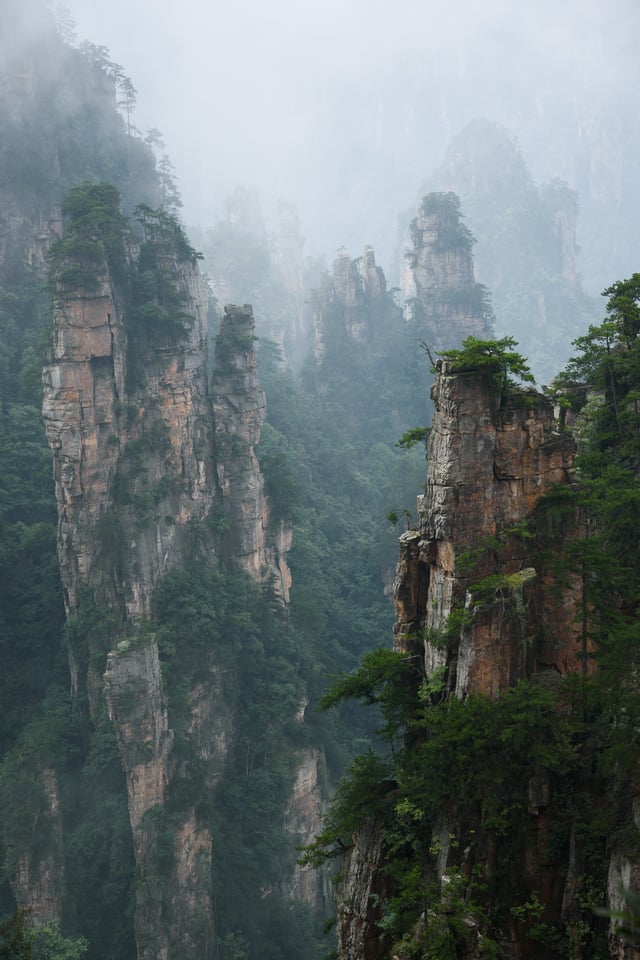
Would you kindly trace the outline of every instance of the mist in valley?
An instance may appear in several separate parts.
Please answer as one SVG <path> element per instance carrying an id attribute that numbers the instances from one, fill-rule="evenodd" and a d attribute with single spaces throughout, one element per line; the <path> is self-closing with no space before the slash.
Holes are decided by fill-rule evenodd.
<path id="1" fill-rule="evenodd" d="M 114 60 L 122 64 L 139 92 L 135 121 L 140 130 L 160 127 L 178 176 L 187 224 L 208 225 L 224 214 L 224 199 L 238 185 L 258 187 L 264 211 L 271 222 L 278 198 L 297 205 L 309 253 L 332 256 L 339 246 L 359 254 L 364 243 L 373 244 L 388 274 L 394 274 L 400 216 L 403 229 L 451 140 L 470 122 L 480 118 L 499 122 L 515 138 L 536 183 L 559 177 L 579 194 L 578 238 L 584 281 L 591 294 L 634 268 L 632 228 L 640 207 L 634 174 L 640 152 L 636 105 L 639 67 L 632 44 L 640 26 L 640 7 L 632 0 L 555 3 L 542 1 L 517 7 L 507 2 L 405 3 L 395 10 L 379 0 L 316 3 L 281 0 L 265 5 L 254 1 L 228 5 L 190 0 L 179 7 L 131 0 L 103 4 L 93 0 L 73 0 L 68 6 L 80 37 L 108 47 Z"/>
<path id="2" fill-rule="evenodd" d="M 448 356 L 454 368 L 462 341 L 515 337 L 540 386 L 549 384 L 572 352 L 571 342 L 604 318 L 601 290 L 638 270 L 638 0 L 451 0 L 447 5 L 411 0 L 394 9 L 380 0 L 0 0 L 0 580 L 11 616 L 1 618 L 0 915 L 12 913 L 21 895 L 53 898 L 82 955 L 89 942 L 94 960 L 178 956 L 219 960 L 318 960 L 328 954 L 321 921 L 335 910 L 327 882 L 299 875 L 293 850 L 314 841 L 344 768 L 380 748 L 377 716 L 350 703 L 328 715 L 315 710 L 332 680 L 379 652 L 386 671 L 394 614 L 392 599 L 399 538 L 418 549 L 428 502 L 415 494 L 424 489 L 433 357 Z M 470 523 L 435 553 L 472 583 L 469 560 L 487 565 L 486 590 L 514 588 L 501 571 L 503 545 L 514 540 L 518 566 L 528 575 L 539 542 L 528 527 L 532 502 L 523 496 L 523 520 L 505 522 L 500 540 L 474 519 L 490 524 L 503 514 L 477 482 L 484 462 L 490 484 L 505 479 L 510 507 L 521 464 L 474 446 L 440 445 Z M 488 402 L 549 441 L 565 480 L 573 476 L 570 432 L 557 428 L 552 402 L 511 388 L 508 370 L 533 382 L 511 340 L 497 345 L 503 377 L 486 380 Z M 623 581 L 618 534 L 637 503 L 637 428 L 632 469 L 617 463 L 597 491 L 616 492 L 627 484 L 629 496 L 611 505 L 615 533 L 598 574 L 608 595 Z M 419 631 L 395 639 L 456 651 L 466 620 L 421 621 Z M 84 708 L 85 693 L 109 697 L 106 664 L 131 658 L 120 714 Z M 141 817 L 124 780 L 137 768 L 164 772 Z M 473 438 L 494 410 L 459 392 L 451 408 L 462 411 Z M 609 834 L 595 816 L 594 871 L 604 899 Z M 621 369 L 620 409 L 636 424 L 636 370 Z M 535 642 L 524 633 L 521 585 L 508 643 L 532 656 Z M 532 824 L 528 766 L 499 780 L 521 780 L 523 800 L 507 805 Z M 573 877 L 575 823 L 567 812 L 559 871 Z M 282 594 L 275 595 L 273 567 L 248 567 L 272 535 Z M 441 696 L 439 666 L 424 685 L 420 652 L 420 710 Z M 125 709 L 161 716 L 165 734 L 147 739 L 144 724 Z M 139 651 L 153 651 L 148 689 L 136 683 Z M 417 631 L 430 574 L 413 588 L 416 614 L 409 627 Z M 628 609 L 635 616 L 637 556 L 630 547 Z M 128 598 L 146 595 L 151 620 L 129 616 Z M 303 780 L 312 798 L 298 817 L 291 796 Z M 460 494 L 456 471 L 466 457 L 472 494 Z M 64 609 L 60 569 L 80 599 Z M 520 894 L 506 873 L 505 917 Z M 43 363 L 51 450 L 42 431 Z M 591 755 L 584 764 L 584 796 L 592 790 Z M 601 796 L 634 796 L 624 781 Z M 589 583 L 580 554 L 570 575 Z M 396 781 L 374 766 L 376 789 Z M 177 938 L 173 953 L 144 945 Z"/>

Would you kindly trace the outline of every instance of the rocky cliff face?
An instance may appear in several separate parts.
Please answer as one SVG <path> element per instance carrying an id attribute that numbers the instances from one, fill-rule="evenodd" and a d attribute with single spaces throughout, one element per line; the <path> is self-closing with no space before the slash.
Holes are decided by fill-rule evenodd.
<path id="1" fill-rule="evenodd" d="M 229 558 L 240 564 L 259 583 L 273 576 L 277 593 L 287 602 L 291 583 L 290 573 L 286 563 L 286 554 L 291 545 L 291 532 L 281 523 L 274 532 L 269 527 L 264 484 L 254 450 L 259 440 L 266 413 L 265 396 L 259 385 L 253 341 L 254 322 L 252 307 L 227 307 L 216 343 L 216 360 L 212 383 L 212 393 L 216 447 L 216 467 L 223 507 L 222 524 Z"/>
<path id="2" fill-rule="evenodd" d="M 350 347 L 374 347 L 385 325 L 385 317 L 389 320 L 389 309 L 399 312 L 393 303 L 389 301 L 384 273 L 376 263 L 373 248 L 366 246 L 362 257 L 353 259 L 346 253 L 340 253 L 334 262 L 332 272 L 323 275 L 319 288 L 315 293 L 313 304 L 314 354 L 316 361 L 320 364 L 326 360 L 328 342 L 335 349 L 346 343 Z"/>
<path id="3" fill-rule="evenodd" d="M 37 822 L 33 825 L 41 840 L 41 849 L 37 852 L 28 848 L 8 850 L 9 858 L 12 863 L 12 877 L 14 893 L 18 906 L 28 909 L 35 924 L 46 923 L 61 916 L 66 890 L 64 843 L 64 830 L 58 778 L 55 770 L 50 768 L 40 771 L 39 785 L 42 792 L 43 808 Z"/>
<path id="4" fill-rule="evenodd" d="M 547 398 L 532 391 L 502 390 L 491 372 L 469 369 L 458 372 L 441 360 L 432 392 L 435 414 L 429 440 L 425 495 L 419 498 L 419 527 L 402 535 L 395 593 L 395 649 L 424 661 L 424 675 L 441 677 L 445 696 L 464 698 L 474 693 L 496 698 L 519 679 L 537 674 L 556 677 L 583 670 L 583 650 L 574 620 L 582 584 L 570 578 L 559 584 L 545 566 L 540 549 L 545 523 L 540 520 L 541 499 L 552 489 L 572 483 L 575 442 Z M 355 836 L 353 847 L 345 857 L 338 897 L 340 960 L 354 960 L 388 955 L 375 935 L 378 898 L 370 896 L 375 884 L 384 882 L 385 832 L 380 823 Z M 545 852 L 549 827 L 549 780 L 542 776 L 529 783 L 529 814 L 535 826 L 523 873 L 552 897 L 561 897 L 564 883 L 569 904 L 577 870 L 561 868 L 555 873 Z M 445 877 L 455 849 L 471 842 L 457 823 L 454 802 L 452 811 L 441 810 L 440 822 L 433 825 L 433 848 L 439 850 L 437 876 Z M 508 956 L 526 956 L 520 932 L 514 931 Z M 562 537 L 555 539 L 555 550 L 563 551 Z M 483 956 L 478 945 L 468 956 Z M 464 870 L 471 871 L 474 864 L 465 862 Z M 485 854 L 491 864 L 490 843 Z M 481 944 L 476 933 L 469 940 Z M 372 848 L 370 836 L 378 837 Z"/>
<path id="5" fill-rule="evenodd" d="M 338 957 L 353 960 L 382 960 L 388 953 L 390 944 L 387 937 L 381 935 L 379 924 L 382 917 L 381 905 L 389 895 L 390 886 L 383 870 L 384 830 L 380 824 L 373 820 L 364 825 L 355 837 L 353 845 L 345 858 L 336 892 L 338 919 Z"/>
<path id="6" fill-rule="evenodd" d="M 207 520 L 217 494 L 213 460 L 212 414 L 206 377 L 206 310 L 201 282 L 191 265 L 180 265 L 179 283 L 190 305 L 187 338 L 172 344 L 160 338 L 146 360 L 150 374 L 140 386 L 128 383 L 129 348 L 125 300 L 107 272 L 102 275 L 94 291 L 60 293 L 55 302 L 52 360 L 45 368 L 43 414 L 53 456 L 59 519 L 59 557 L 68 613 L 78 610 L 82 588 L 91 588 L 96 602 L 114 605 L 128 622 L 149 615 L 153 590 L 164 573 L 187 555 L 190 525 Z"/>
<path id="7" fill-rule="evenodd" d="M 160 888 L 152 855 L 163 829 L 161 815 L 168 786 L 176 770 L 154 634 L 133 638 L 143 618 L 149 617 L 154 589 L 170 567 L 185 562 L 198 550 L 211 557 L 214 550 L 214 533 L 207 520 L 220 496 L 214 472 L 212 410 L 206 375 L 206 312 L 201 280 L 191 263 L 175 263 L 176 282 L 187 305 L 186 335 L 176 343 L 160 336 L 145 359 L 145 374 L 132 383 L 130 331 L 127 327 L 128 300 L 105 268 L 92 291 L 61 291 L 56 299 L 51 363 L 45 368 L 43 415 L 53 455 L 59 518 L 58 553 L 68 615 L 78 614 L 89 592 L 94 603 L 115 613 L 113 649 L 105 664 L 103 650 L 92 648 L 84 677 L 81 657 L 71 652 L 71 668 L 76 688 L 86 688 L 94 715 L 106 697 L 125 771 L 134 848 L 141 881 L 137 894 L 136 935 L 140 957 L 167 957 L 170 943 L 190 910 L 189 885 L 200 887 L 196 899 L 212 902 L 206 872 L 192 873 L 187 884 L 174 883 L 174 920 L 166 922 L 168 890 Z M 205 857 L 211 850 L 211 836 L 201 840 L 196 829 L 190 841 Z M 194 527 L 206 532 L 193 544 Z"/>
<path id="8" fill-rule="evenodd" d="M 475 281 L 473 261 L 471 252 L 473 240 L 467 228 L 462 224 L 458 198 L 453 193 L 432 193 L 423 199 L 416 218 L 411 225 L 411 245 L 405 257 L 402 286 L 409 316 L 416 320 L 419 333 L 434 353 L 459 344 L 468 336 L 482 338 L 490 335 L 492 315 L 486 289 Z"/>
<path id="9" fill-rule="evenodd" d="M 227 559 L 261 583 L 272 579 L 285 602 L 291 580 L 285 557 L 291 538 L 284 525 L 271 533 L 263 483 L 254 451 L 265 416 L 265 400 L 257 380 L 251 307 L 227 307 L 218 343 L 212 391 L 207 384 L 206 298 L 194 259 L 164 252 L 158 266 L 161 281 L 169 277 L 181 325 L 162 325 L 159 313 L 154 327 L 142 334 L 131 319 L 136 309 L 128 286 L 116 279 L 105 260 L 87 288 L 69 288 L 61 279 L 57 288 L 51 358 L 44 371 L 44 419 L 53 457 L 59 520 L 58 549 L 67 613 L 73 619 L 95 605 L 108 627 L 87 637 L 88 648 L 69 647 L 75 693 L 86 690 L 92 715 L 97 716 L 105 702 L 114 729 L 127 785 L 129 817 L 137 868 L 135 931 L 139 958 L 208 957 L 213 949 L 211 866 L 214 838 L 192 804 L 166 809 L 174 783 L 190 778 L 190 764 L 176 752 L 155 632 L 149 625 L 155 589 L 169 570 L 199 560 Z M 221 672 L 213 657 L 207 657 L 188 693 L 187 733 L 212 795 L 220 779 L 233 735 L 233 711 L 226 701 Z M 128 254 L 132 271 L 139 252 L 134 244 Z"/>
<path id="10" fill-rule="evenodd" d="M 286 816 L 286 828 L 294 840 L 294 845 L 298 849 L 312 842 L 315 836 L 323 829 L 323 815 L 327 812 L 326 767 L 325 759 L 322 751 L 316 748 L 302 751 L 298 761 L 296 778 Z M 305 902 L 318 911 L 324 911 L 331 902 L 331 894 L 329 878 L 325 870 L 319 875 L 317 870 L 307 866 L 296 865 L 291 882 L 290 893 L 291 899 Z"/>
<path id="11" fill-rule="evenodd" d="M 436 410 L 429 440 L 425 495 L 419 499 L 419 527 L 400 538 L 400 563 L 396 588 L 396 646 L 408 650 L 418 637 L 435 637 L 423 645 L 428 674 L 439 666 L 446 667 L 451 691 L 461 698 L 472 692 L 494 696 L 521 677 L 546 668 L 563 674 L 578 667 L 573 594 L 553 603 L 546 571 L 536 568 L 535 510 L 539 501 L 554 486 L 570 483 L 576 442 L 555 415 L 552 402 L 536 392 L 502 392 L 489 373 L 473 371 L 454 373 L 450 364 L 441 361 L 432 396 Z M 441 636 L 455 610 L 467 613 L 457 643 L 442 646 Z M 563 639 L 551 646 L 548 635 Z"/>

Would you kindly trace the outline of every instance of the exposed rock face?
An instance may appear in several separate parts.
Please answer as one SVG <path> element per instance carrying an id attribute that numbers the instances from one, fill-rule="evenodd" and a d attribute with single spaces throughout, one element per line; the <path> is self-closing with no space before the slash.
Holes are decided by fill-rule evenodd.
<path id="1" fill-rule="evenodd" d="M 454 193 L 430 194 L 425 197 L 411 226 L 412 246 L 405 258 L 405 270 L 402 283 L 409 314 L 416 319 L 421 335 L 433 352 L 459 345 L 468 335 L 481 338 L 490 336 L 492 315 L 485 288 L 476 283 L 471 251 L 473 240 L 461 221 L 459 202 Z"/>
<path id="2" fill-rule="evenodd" d="M 163 805 L 171 771 L 171 752 L 174 734 L 169 729 L 167 708 L 163 691 L 157 645 L 153 642 L 132 644 L 124 639 L 109 656 L 104 678 L 111 719 L 116 729 L 120 751 L 127 774 L 130 822 L 135 835 L 148 809 Z"/>
<path id="3" fill-rule="evenodd" d="M 37 854 L 28 849 L 19 853 L 13 875 L 12 885 L 18 906 L 28 909 L 35 924 L 43 924 L 60 916 L 66 891 L 63 823 L 57 774 L 54 769 L 45 769 L 39 774 L 45 808 L 37 826 L 37 831 L 40 838 L 40 849 Z"/>
<path id="4" fill-rule="evenodd" d="M 258 443 L 266 411 L 265 396 L 259 385 L 253 342 L 254 321 L 252 307 L 227 307 L 216 343 L 216 361 L 212 383 L 216 446 L 216 466 L 224 511 L 222 519 L 229 557 L 242 566 L 254 579 L 261 581 L 273 574 L 277 591 L 287 601 L 291 582 L 285 556 L 291 545 L 290 532 L 281 525 L 274 536 L 268 528 L 268 513 L 263 480 L 253 447 Z"/>
<path id="5" fill-rule="evenodd" d="M 388 882 L 381 868 L 383 857 L 384 832 L 375 821 L 369 821 L 357 834 L 354 844 L 346 856 L 341 873 L 342 879 L 336 889 L 338 920 L 338 957 L 351 960 L 380 960 L 387 955 L 389 944 L 387 938 L 382 936 L 378 924 L 382 916 L 381 903 L 388 894 Z"/>
<path id="6" fill-rule="evenodd" d="M 418 501 L 419 527 L 402 535 L 395 593 L 395 649 L 423 658 L 427 677 L 440 667 L 449 696 L 484 694 L 494 698 L 520 678 L 551 670 L 555 676 L 582 669 L 574 615 L 581 584 L 574 582 L 555 586 L 548 570 L 536 567 L 537 510 L 541 499 L 553 486 L 571 484 L 576 442 L 556 416 L 551 402 L 535 391 L 502 390 L 490 371 L 454 372 L 450 364 L 440 360 L 432 395 L 436 411 L 429 440 L 426 492 Z M 389 955 L 376 928 L 377 899 L 370 896 L 384 880 L 384 830 L 367 825 L 354 837 L 354 847 L 346 854 L 338 894 L 340 960 L 366 960 Z M 529 782 L 529 815 L 536 828 L 521 870 L 549 902 L 562 901 L 562 883 L 572 883 L 571 871 L 562 879 L 550 868 L 547 854 L 550 793 L 549 780 L 542 775 Z M 456 832 L 455 812 L 443 811 L 440 823 L 432 824 L 433 848 L 439 850 L 437 876 L 444 877 L 454 845 L 465 845 Z M 522 957 L 515 933 L 508 956 Z M 494 855 L 489 842 L 484 853 L 490 874 Z M 449 618 L 458 612 L 457 629 Z"/>
<path id="7" fill-rule="evenodd" d="M 351 345 L 372 345 L 385 322 L 391 322 L 388 314 L 390 307 L 396 315 L 395 320 L 400 323 L 400 311 L 393 303 L 389 303 L 384 272 L 376 263 L 373 248 L 366 246 L 362 257 L 353 260 L 347 253 L 340 253 L 334 262 L 332 272 L 324 274 L 314 298 L 313 325 L 315 338 L 314 353 L 317 362 L 321 364 L 325 360 L 328 341 L 334 346 L 344 341 Z"/>
<path id="8" fill-rule="evenodd" d="M 107 273 L 100 276 L 96 291 L 63 293 L 55 300 L 55 328 L 51 363 L 45 367 L 43 414 L 53 457 L 59 516 L 59 554 L 67 611 L 78 610 L 80 588 L 91 587 L 97 602 L 115 605 L 128 621 L 149 615 L 153 588 L 170 567 L 186 558 L 190 523 L 204 521 L 211 511 L 216 494 L 211 423 L 212 417 L 206 374 L 206 303 L 200 278 L 190 264 L 181 264 L 179 285 L 190 305 L 187 338 L 175 344 L 157 340 L 153 356 L 146 357 L 148 373 L 143 384 L 132 386 L 127 382 L 128 344 L 125 301 Z"/>
<path id="9" fill-rule="evenodd" d="M 427 670 L 446 665 L 452 690 L 457 696 L 482 692 L 494 696 L 521 677 L 541 669 L 555 669 L 561 674 L 579 667 L 572 595 L 552 602 L 547 573 L 534 569 L 535 536 L 525 525 L 534 523 L 534 512 L 539 499 L 555 485 L 570 483 L 576 443 L 555 417 L 553 405 L 539 393 L 502 392 L 488 372 L 453 373 L 446 362 L 438 362 L 439 372 L 431 394 L 436 411 L 429 440 L 425 495 L 419 501 L 419 530 L 407 532 L 400 540 L 401 557 L 396 592 L 396 645 L 401 649 L 413 645 L 419 632 L 443 632 L 453 610 L 466 604 L 467 614 L 459 644 L 453 649 L 427 642 L 424 647 Z M 473 585 L 496 573 L 501 577 L 486 595 L 474 597 Z M 550 634 L 564 639 L 551 649 L 545 637 Z M 542 611 L 547 625 L 543 630 Z"/>
<path id="10" fill-rule="evenodd" d="M 294 845 L 298 848 L 308 845 L 321 831 L 323 826 L 323 816 L 327 808 L 326 793 L 322 780 L 326 776 L 324 756 L 319 749 L 308 749 L 302 752 L 298 766 L 297 774 L 287 813 L 286 821 L 287 829 L 294 839 Z M 331 903 L 331 895 L 329 879 L 325 870 L 320 876 L 315 868 L 296 865 L 292 879 L 290 890 L 291 899 L 305 902 L 318 911 L 322 911 Z"/>
<path id="11" fill-rule="evenodd" d="M 206 520 L 220 498 L 213 458 L 213 418 L 206 373 L 206 309 L 202 283 L 193 264 L 175 262 L 173 269 L 185 305 L 185 336 L 172 343 L 165 337 L 154 338 L 152 351 L 144 358 L 144 375 L 131 376 L 131 334 L 127 326 L 127 301 L 105 269 L 94 290 L 60 294 L 55 305 L 55 328 L 51 363 L 45 368 L 43 414 L 53 455 L 59 518 L 59 559 L 68 615 L 80 610 L 87 589 L 97 604 L 115 611 L 114 634 L 134 634 L 142 618 L 150 615 L 154 588 L 171 567 L 187 561 L 199 551 L 213 557 L 215 530 Z M 81 677 L 79 664 L 71 663 L 77 686 L 85 684 L 94 713 L 105 696 L 125 771 L 134 850 L 141 881 L 138 888 L 135 927 L 140 957 L 168 957 L 178 930 L 189 926 L 194 898 L 204 915 L 211 918 L 210 869 L 201 869 L 202 858 L 210 862 L 212 837 L 195 824 L 192 810 L 185 813 L 183 826 L 174 832 L 174 874 L 173 883 L 160 885 L 155 859 L 165 831 L 163 814 L 166 792 L 176 770 L 155 638 L 149 636 L 121 641 L 108 657 L 104 679 L 99 667 L 104 655 L 94 650 L 86 677 Z M 195 955 L 203 956 L 199 939 L 190 945 Z M 197 524 L 201 534 L 194 546 L 193 527 Z M 173 919 L 167 921 L 169 900 Z"/>
<path id="12" fill-rule="evenodd" d="M 142 881 L 137 890 L 136 900 L 135 929 L 139 958 L 168 957 L 168 931 L 162 917 L 164 892 L 153 863 L 154 851 L 160 832 L 158 825 L 152 818 L 161 819 L 166 795 L 174 766 L 171 758 L 173 735 L 169 728 L 167 709 L 163 692 L 157 645 L 152 639 L 147 644 L 131 646 L 125 639 L 108 658 L 104 680 L 110 718 L 114 726 L 127 783 L 129 816 L 132 831 L 136 861 Z"/>
<path id="13" fill-rule="evenodd" d="M 106 652 L 103 639 L 92 641 L 87 663 L 70 654 L 75 689 L 86 689 L 94 716 L 106 700 L 126 779 L 129 814 L 138 878 L 134 924 L 139 960 L 208 958 L 213 950 L 212 833 L 189 803 L 166 809 L 174 780 L 190 776 L 186 762 L 176 755 L 155 635 L 142 625 L 151 615 L 154 590 L 169 570 L 195 559 L 211 560 L 223 556 L 261 582 L 273 577 L 282 599 L 288 599 L 290 576 L 286 561 L 291 533 L 282 525 L 271 534 L 263 482 L 254 452 L 265 416 L 265 400 L 257 379 L 251 308 L 228 307 L 219 340 L 213 391 L 208 390 L 206 367 L 206 299 L 195 261 L 173 257 L 162 262 L 163 276 L 170 275 L 182 308 L 179 336 L 155 329 L 143 337 L 130 324 L 131 301 L 104 265 L 91 289 L 59 290 L 55 305 L 55 327 L 51 360 L 44 372 L 44 418 L 53 456 L 59 519 L 58 551 L 68 616 L 82 611 L 89 595 L 99 608 L 112 614 Z M 210 656 L 189 693 L 188 734 L 213 795 L 234 735 L 234 717 L 224 697 L 221 671 Z M 25 875 L 23 882 L 37 891 L 37 881 Z M 41 874 L 50 867 L 43 859 L 38 868 Z"/>
<path id="14" fill-rule="evenodd" d="M 610 857 L 608 874 L 608 893 L 607 902 L 614 915 L 625 914 L 628 910 L 628 905 L 623 894 L 624 891 L 637 891 L 640 887 L 640 869 L 637 859 L 632 860 L 629 856 L 629 851 L 626 844 L 622 849 L 619 844 Z M 640 948 L 627 937 L 622 935 L 619 929 L 619 923 L 615 918 L 611 923 L 609 934 L 609 957 L 613 960 L 637 960 L 640 955 Z M 640 832 L 640 803 L 637 797 L 633 800 L 633 818 L 635 829 Z"/>

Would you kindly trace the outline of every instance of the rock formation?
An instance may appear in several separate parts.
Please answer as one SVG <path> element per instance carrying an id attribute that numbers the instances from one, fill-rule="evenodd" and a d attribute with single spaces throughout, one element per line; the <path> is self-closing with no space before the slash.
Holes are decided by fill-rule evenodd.
<path id="1" fill-rule="evenodd" d="M 477 119 L 466 126 L 448 145 L 442 165 L 432 178 L 432 189 L 452 191 L 460 198 L 467 225 L 477 242 L 474 251 L 476 275 L 491 291 L 496 330 L 500 336 L 507 334 L 517 339 L 539 382 L 549 382 L 570 356 L 572 342 L 586 327 L 592 316 L 594 323 L 598 317 L 597 305 L 586 296 L 578 270 L 576 234 L 579 199 L 567 184 L 556 178 L 541 186 L 535 183 L 515 140 L 499 123 Z"/>
<path id="2" fill-rule="evenodd" d="M 102 614 L 106 630 L 88 635 L 89 650 L 69 648 L 74 691 L 86 691 L 93 717 L 106 701 L 126 778 L 129 814 L 138 875 L 134 924 L 139 958 L 208 957 L 213 949 L 211 867 L 214 838 L 192 804 L 166 811 L 173 782 L 189 777 L 188 766 L 175 750 L 156 637 L 150 622 L 155 589 L 170 570 L 196 560 L 227 559 L 260 583 L 273 580 L 277 594 L 286 602 L 291 581 L 286 559 L 291 536 L 283 524 L 271 533 L 264 486 L 254 451 L 265 416 L 265 400 L 257 380 L 251 307 L 227 307 L 218 341 L 212 391 L 207 382 L 206 298 L 194 257 L 180 245 L 169 253 L 164 236 L 161 252 L 149 261 L 151 248 L 129 244 L 126 284 L 106 257 L 83 288 L 70 286 L 65 280 L 75 265 L 67 259 L 60 265 L 50 363 L 45 367 L 43 414 L 53 457 L 59 520 L 58 551 L 67 612 L 73 620 L 93 604 Z M 212 795 L 223 771 L 234 723 L 214 657 L 208 657 L 189 696 L 188 736 L 202 763 Z M 153 262 L 160 291 L 175 313 L 164 320 L 156 302 L 153 328 L 141 328 L 144 312 L 134 298 L 139 258 L 145 256 L 147 286 Z"/>
<path id="3" fill-rule="evenodd" d="M 321 279 L 319 289 L 314 292 L 313 302 L 314 356 L 319 365 L 325 361 L 328 342 L 333 350 L 344 348 L 345 342 L 349 347 L 374 348 L 386 326 L 394 326 L 390 315 L 395 314 L 396 326 L 400 312 L 388 295 L 384 273 L 376 263 L 373 248 L 366 246 L 362 257 L 353 259 L 345 252 L 340 252 L 334 262 L 331 274 L 325 273 Z"/>
<path id="4" fill-rule="evenodd" d="M 259 583 L 273 575 L 277 592 L 287 601 L 291 582 L 285 556 L 291 545 L 290 531 L 280 524 L 274 533 L 268 526 L 268 513 L 263 480 L 253 448 L 258 443 L 266 412 L 265 396 L 259 385 L 254 347 L 254 324 L 252 307 L 227 307 L 216 342 L 216 359 L 212 383 L 212 393 L 216 448 L 216 467 L 224 514 L 223 521 L 228 556 L 243 567 Z"/>
<path id="5" fill-rule="evenodd" d="M 297 774 L 286 816 L 286 827 L 294 841 L 294 845 L 298 849 L 312 842 L 315 836 L 322 830 L 323 816 L 327 808 L 326 790 L 324 783 L 326 776 L 326 766 L 323 752 L 315 747 L 301 752 L 297 766 Z M 296 865 L 291 882 L 290 893 L 291 899 L 305 902 L 318 911 L 323 911 L 332 899 L 328 874 L 325 870 L 320 874 L 314 869 L 308 866 Z"/>
<path id="6" fill-rule="evenodd" d="M 474 239 L 462 222 L 458 198 L 452 193 L 432 193 L 424 197 L 417 216 L 411 225 L 412 244 L 405 257 L 402 286 L 410 317 L 415 319 L 419 333 L 433 353 L 458 345 L 468 336 L 482 338 L 490 335 L 492 316 L 486 288 L 476 282 L 471 251 Z"/>
<path id="7" fill-rule="evenodd" d="M 153 589 L 166 571 L 186 556 L 190 525 L 207 519 L 217 494 L 213 458 L 212 414 L 206 375 L 206 309 L 201 282 L 192 265 L 179 264 L 179 286 L 189 305 L 187 337 L 173 344 L 159 337 L 145 361 L 148 372 L 143 383 L 131 385 L 131 358 L 124 297 L 106 271 L 92 291 L 61 291 L 56 299 L 51 363 L 45 367 L 43 413 L 53 455 L 60 528 L 59 553 L 67 612 L 77 611 L 82 587 L 92 588 L 96 602 L 114 604 L 126 620 L 133 621 L 149 614 Z"/>
<path id="8" fill-rule="evenodd" d="M 474 692 L 494 696 L 518 679 L 545 668 L 565 673 L 578 667 L 572 597 L 551 605 L 546 572 L 535 568 L 536 540 L 534 533 L 536 505 L 555 486 L 570 483 L 576 442 L 556 416 L 551 401 L 532 391 L 501 392 L 491 373 L 475 371 L 454 372 L 451 364 L 441 360 L 432 395 L 436 411 L 428 443 L 428 466 L 425 493 L 418 502 L 419 526 L 400 537 L 400 558 L 396 592 L 396 648 L 409 649 L 419 637 L 439 637 L 456 608 L 468 611 L 458 644 L 423 643 L 427 674 L 442 665 L 448 669 L 450 689 L 460 698 Z M 487 596 L 475 586 L 495 574 L 496 580 L 488 585 Z M 562 637 L 562 642 L 550 647 L 545 636 Z"/>
<path id="9" fill-rule="evenodd" d="M 541 549 L 546 527 L 541 512 L 544 494 L 572 483 L 575 442 L 549 399 L 531 390 L 501 389 L 492 370 L 457 369 L 450 362 L 440 361 L 432 391 L 435 413 L 429 440 L 425 494 L 418 499 L 418 527 L 400 536 L 400 558 L 396 582 L 395 650 L 424 662 L 423 677 L 441 677 L 443 695 L 464 698 L 479 693 L 495 699 L 521 678 L 544 675 L 552 678 L 583 670 L 586 664 L 575 619 L 576 604 L 581 598 L 581 582 L 571 577 L 559 583 L 545 565 Z M 340 960 L 366 960 L 388 955 L 377 926 L 380 896 L 370 896 L 390 879 L 384 868 L 387 841 L 382 823 L 368 822 L 345 856 L 338 893 Z M 528 850 L 525 874 L 555 898 L 576 882 L 575 869 L 554 874 L 544 853 L 549 822 L 549 780 L 543 776 L 529 782 L 529 812 L 538 846 Z M 433 850 L 438 850 L 437 877 L 444 877 L 452 861 L 453 848 L 472 843 L 457 824 L 454 802 L 450 811 L 440 810 L 440 822 L 431 824 Z M 523 956 L 521 943 L 513 943 L 508 956 Z M 561 536 L 554 543 L 555 552 L 564 550 Z M 490 843 L 484 853 L 491 863 Z M 471 859 L 463 870 L 473 870 Z M 474 925 L 470 914 L 463 922 Z"/>

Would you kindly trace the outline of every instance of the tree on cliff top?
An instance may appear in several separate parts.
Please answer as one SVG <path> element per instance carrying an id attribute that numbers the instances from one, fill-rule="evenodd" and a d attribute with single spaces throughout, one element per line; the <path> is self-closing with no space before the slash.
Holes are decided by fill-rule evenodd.
<path id="1" fill-rule="evenodd" d="M 470 336 L 464 340 L 462 348 L 443 351 L 438 354 L 451 365 L 452 372 L 483 372 L 491 373 L 496 383 L 503 387 L 516 384 L 513 377 L 522 382 L 534 384 L 535 378 L 531 371 L 525 358 L 513 349 L 518 344 L 513 337 L 506 337 L 496 340 L 485 340 Z"/>
<path id="2" fill-rule="evenodd" d="M 460 198 L 454 192 L 433 192 L 424 196 L 420 208 L 421 214 L 426 217 L 437 217 L 439 222 L 438 231 L 435 243 L 435 249 L 441 252 L 462 247 L 469 250 L 476 241 L 471 232 L 462 221 Z M 421 248 L 423 244 L 423 230 L 417 217 L 410 223 L 410 232 L 415 248 Z"/>

